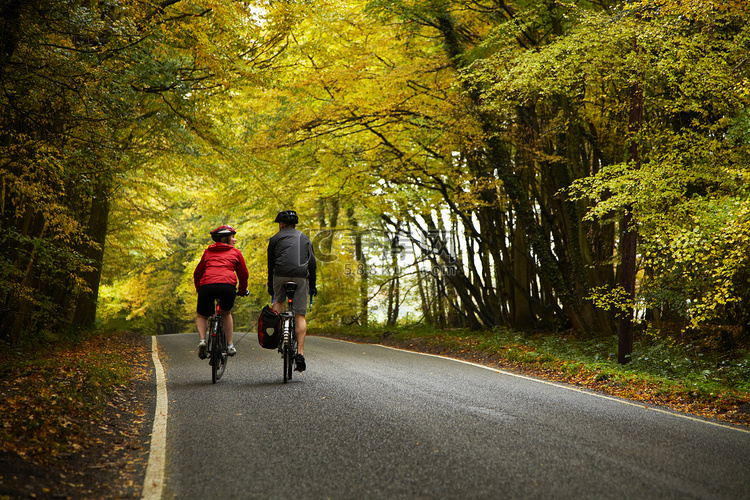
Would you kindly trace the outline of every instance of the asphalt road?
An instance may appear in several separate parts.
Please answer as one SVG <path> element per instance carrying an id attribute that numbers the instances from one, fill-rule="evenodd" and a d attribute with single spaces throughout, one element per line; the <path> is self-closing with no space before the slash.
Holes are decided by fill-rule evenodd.
<path id="1" fill-rule="evenodd" d="M 465 363 L 373 345 L 355 344 L 315 337 L 308 338 L 305 351 L 309 370 L 283 385 L 280 354 L 259 348 L 254 334 L 236 334 L 237 356 L 231 359 L 224 377 L 213 386 L 208 363 L 197 358 L 197 334 L 158 336 L 167 382 L 169 404 L 165 498 L 191 499 L 220 498 L 300 499 L 535 498 L 617 499 L 670 498 L 750 499 L 750 432 L 711 423 Z"/>

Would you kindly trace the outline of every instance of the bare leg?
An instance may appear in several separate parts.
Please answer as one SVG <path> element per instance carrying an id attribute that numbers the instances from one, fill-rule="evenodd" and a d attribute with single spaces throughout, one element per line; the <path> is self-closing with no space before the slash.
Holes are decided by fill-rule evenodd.
<path id="1" fill-rule="evenodd" d="M 208 326 L 208 317 L 200 315 L 197 315 L 196 322 L 197 329 L 199 334 L 199 340 L 205 340 Z"/>
<path id="2" fill-rule="evenodd" d="M 305 315 L 299 314 L 295 314 L 295 336 L 297 340 L 297 353 L 304 355 L 304 342 L 307 328 Z M 273 302 L 273 308 L 276 312 L 280 313 L 284 312 L 286 307 L 284 302 Z"/>
<path id="3" fill-rule="evenodd" d="M 303 356 L 303 350 L 307 327 L 305 315 L 299 314 L 295 314 L 295 330 L 297 341 L 297 352 Z"/>
<path id="4" fill-rule="evenodd" d="M 222 317 L 223 330 L 224 330 L 227 341 L 227 345 L 233 344 L 233 317 L 230 311 L 219 310 Z"/>

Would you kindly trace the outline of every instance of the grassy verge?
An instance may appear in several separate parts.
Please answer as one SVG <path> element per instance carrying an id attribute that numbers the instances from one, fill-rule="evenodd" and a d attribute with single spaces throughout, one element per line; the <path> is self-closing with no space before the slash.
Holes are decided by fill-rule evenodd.
<path id="1" fill-rule="evenodd" d="M 54 463 L 58 457 L 72 453 L 91 445 L 96 434 L 88 431 L 96 425 L 114 392 L 129 382 L 134 368 L 129 351 L 123 352 L 122 345 L 116 337 L 101 334 L 81 341 L 60 343 L 46 346 L 42 349 L 21 351 L 5 348 L 0 357 L 0 449 L 17 454 L 37 463 Z"/>
<path id="2" fill-rule="evenodd" d="M 556 381 L 572 384 L 650 405 L 660 405 L 684 412 L 750 426 L 750 353 L 746 350 L 737 351 L 731 359 L 691 346 L 671 345 L 661 339 L 649 338 L 635 342 L 633 362 L 624 366 L 617 363 L 617 337 L 585 339 L 550 333 L 525 334 L 503 329 L 484 331 L 455 330 L 439 331 L 423 327 L 344 328 L 336 330 L 311 330 L 312 334 L 338 337 L 356 341 L 380 343 L 456 357 Z"/>

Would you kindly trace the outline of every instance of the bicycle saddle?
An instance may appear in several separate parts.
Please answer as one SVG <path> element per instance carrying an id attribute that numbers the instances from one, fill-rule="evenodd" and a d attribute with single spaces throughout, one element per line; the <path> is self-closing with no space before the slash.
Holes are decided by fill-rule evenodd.
<path id="1" fill-rule="evenodd" d="M 295 292 L 298 287 L 297 283 L 291 282 L 287 282 L 283 284 L 283 286 L 286 292 L 287 298 L 288 300 L 292 300 Z"/>

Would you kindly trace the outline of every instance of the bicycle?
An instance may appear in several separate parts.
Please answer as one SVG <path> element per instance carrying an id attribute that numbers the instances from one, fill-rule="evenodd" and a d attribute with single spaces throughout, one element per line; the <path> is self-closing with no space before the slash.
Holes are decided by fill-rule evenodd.
<path id="1" fill-rule="evenodd" d="M 225 333 L 223 329 L 223 321 L 220 312 L 220 302 L 217 298 L 216 303 L 215 314 L 209 320 L 208 330 L 206 336 L 208 357 L 212 375 L 212 383 L 215 384 L 224 374 L 229 356 L 227 352 L 228 346 Z"/>
<path id="2" fill-rule="evenodd" d="M 288 282 L 283 285 L 286 293 L 287 301 L 286 310 L 280 314 L 282 333 L 278 349 L 282 356 L 283 360 L 283 380 L 285 384 L 292 379 L 295 360 L 297 352 L 297 341 L 295 331 L 295 316 L 293 310 L 293 299 L 298 285 L 293 282 Z"/>

